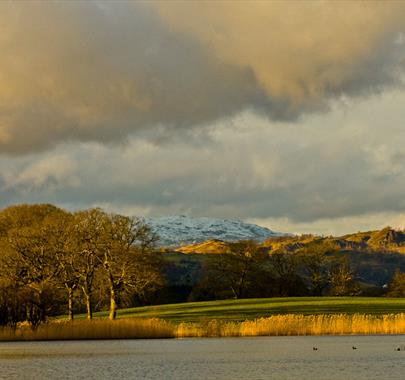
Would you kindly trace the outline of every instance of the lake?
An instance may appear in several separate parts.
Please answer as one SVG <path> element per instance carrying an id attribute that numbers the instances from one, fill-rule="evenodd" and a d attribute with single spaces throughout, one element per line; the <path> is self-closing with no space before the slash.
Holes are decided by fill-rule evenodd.
<path id="1" fill-rule="evenodd" d="M 175 340 L 117 340 L 85 341 L 25 342 L 0 343 L 0 379 L 177 379 L 312 379 L 357 379 L 405 379 L 405 351 L 396 351 L 396 347 L 405 346 L 405 335 L 390 336 L 333 336 L 226 338 L 191 339 Z"/>

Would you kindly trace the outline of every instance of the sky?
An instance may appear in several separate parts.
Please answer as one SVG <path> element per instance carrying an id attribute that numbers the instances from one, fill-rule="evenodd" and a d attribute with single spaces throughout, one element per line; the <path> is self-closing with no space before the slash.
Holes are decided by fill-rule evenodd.
<path id="1" fill-rule="evenodd" d="M 397 1 L 313 1 L 239 1 L 162 1 L 134 2 L 74 1 L 14 2 L 2 1 L 0 7 L 0 208 L 19 203 L 52 203 L 71 210 L 100 206 L 109 211 L 140 216 L 186 215 L 236 218 L 266 226 L 277 231 L 296 233 L 339 234 L 385 227 L 405 228 L 405 2 Z"/>

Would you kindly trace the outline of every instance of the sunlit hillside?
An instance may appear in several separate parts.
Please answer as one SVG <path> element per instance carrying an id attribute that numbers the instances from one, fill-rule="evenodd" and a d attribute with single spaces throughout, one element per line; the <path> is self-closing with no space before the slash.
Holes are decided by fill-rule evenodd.
<path id="1" fill-rule="evenodd" d="M 269 253 L 286 252 L 295 252 L 303 249 L 321 245 L 330 249 L 335 250 L 373 252 L 392 252 L 405 253 L 405 231 L 393 229 L 389 227 L 379 230 L 364 232 L 359 232 L 338 237 L 330 236 L 325 237 L 314 235 L 290 235 L 270 237 L 261 244 L 262 247 L 267 249 Z M 231 251 L 229 242 L 213 239 L 215 240 L 208 240 L 202 243 L 183 246 L 175 250 L 178 252 L 187 253 L 223 253 Z"/>
<path id="2" fill-rule="evenodd" d="M 193 244 L 184 246 L 177 249 L 176 248 L 176 252 L 185 253 L 218 254 L 229 253 L 231 250 L 231 244 L 227 242 L 215 239 L 211 240 L 208 240 L 202 243 Z"/>

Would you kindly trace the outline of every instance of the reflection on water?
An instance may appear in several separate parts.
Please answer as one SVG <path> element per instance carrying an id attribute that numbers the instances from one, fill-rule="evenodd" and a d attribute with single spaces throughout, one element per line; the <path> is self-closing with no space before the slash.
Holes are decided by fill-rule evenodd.
<path id="1" fill-rule="evenodd" d="M 24 342 L 0 343 L 0 379 L 10 379 L 180 379 L 341 379 L 405 379 L 405 350 L 397 351 L 405 342 L 405 336 L 340 336 L 338 337 L 276 337 L 168 340 L 130 340 L 94 341 Z"/>

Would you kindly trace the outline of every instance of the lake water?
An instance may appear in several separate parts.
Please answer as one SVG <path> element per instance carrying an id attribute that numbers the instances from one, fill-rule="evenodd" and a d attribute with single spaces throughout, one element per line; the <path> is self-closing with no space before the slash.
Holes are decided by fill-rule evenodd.
<path id="1" fill-rule="evenodd" d="M 54 342 L 22 342 L 0 343 L 0 379 L 140 379 L 233 379 L 346 379 L 366 380 L 375 379 L 405 379 L 405 351 L 396 351 L 397 347 L 405 345 L 405 336 L 396 336 L 281 337 L 163 340 L 62 341 Z"/>

